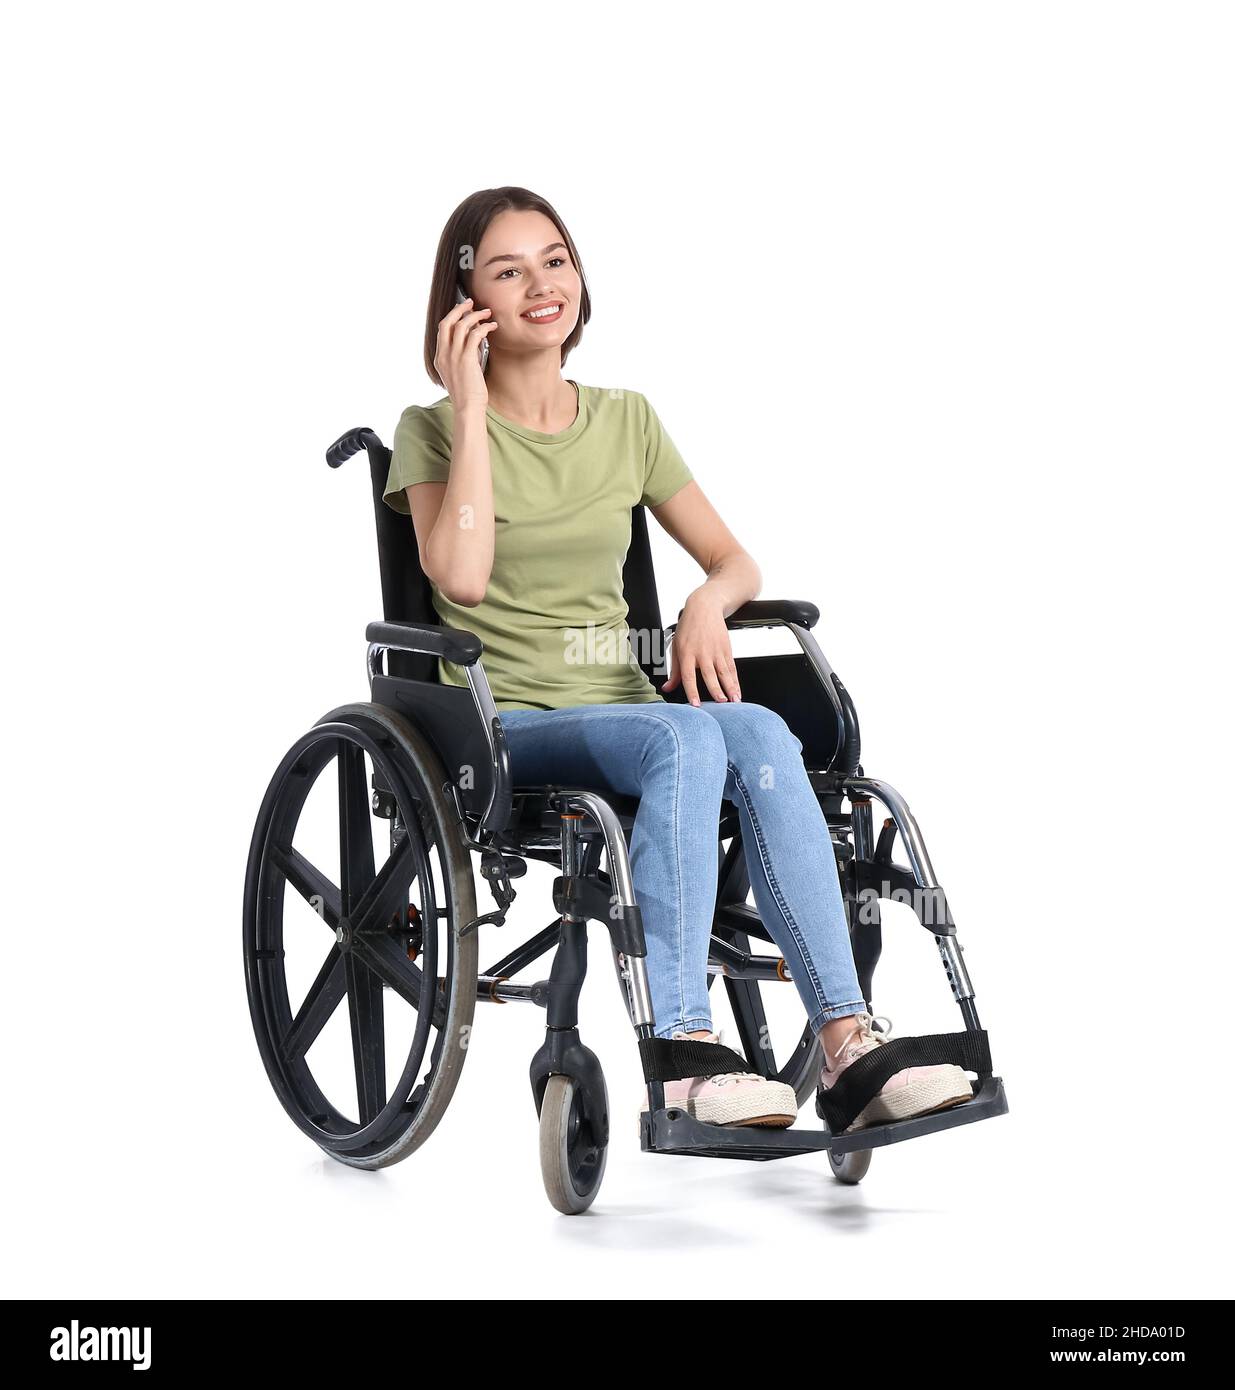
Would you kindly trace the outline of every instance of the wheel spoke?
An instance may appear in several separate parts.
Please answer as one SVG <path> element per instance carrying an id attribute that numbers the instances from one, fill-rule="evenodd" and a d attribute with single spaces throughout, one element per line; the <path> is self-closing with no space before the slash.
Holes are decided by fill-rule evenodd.
<path id="1" fill-rule="evenodd" d="M 289 1060 L 303 1058 L 318 1036 L 347 990 L 347 981 L 341 953 L 333 948 L 319 971 L 282 1043 L 283 1055 Z"/>
<path id="2" fill-rule="evenodd" d="M 353 952 L 361 957 L 370 970 L 418 1011 L 425 987 L 431 989 L 434 995 L 433 1024 L 440 1029 L 445 1023 L 445 1004 L 437 990 L 435 979 L 427 984 L 423 972 L 404 954 L 395 938 L 388 934 L 381 936 L 371 936 L 358 939 L 353 946 Z"/>
<path id="3" fill-rule="evenodd" d="M 287 880 L 313 908 L 333 931 L 338 926 L 341 914 L 339 889 L 294 847 L 275 844 L 270 847 L 270 858 Z"/>
<path id="4" fill-rule="evenodd" d="M 364 1126 L 372 1122 L 386 1102 L 384 1019 L 382 983 L 352 952 L 344 954 L 360 1125 Z"/>
<path id="5" fill-rule="evenodd" d="M 338 760 L 341 907 L 344 914 L 350 916 L 375 877 L 373 848 L 364 749 L 340 739 Z"/>
<path id="6" fill-rule="evenodd" d="M 407 910 L 409 888 L 416 873 L 415 847 L 410 838 L 405 836 L 383 864 L 382 868 L 359 899 L 353 904 L 350 919 L 354 932 L 359 935 L 383 935 L 393 917 L 403 922 Z"/>

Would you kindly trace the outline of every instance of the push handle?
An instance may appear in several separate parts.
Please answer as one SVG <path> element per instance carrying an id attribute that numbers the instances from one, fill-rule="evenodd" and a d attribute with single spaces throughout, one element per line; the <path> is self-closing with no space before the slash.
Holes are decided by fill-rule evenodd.
<path id="1" fill-rule="evenodd" d="M 331 445 L 326 452 L 326 461 L 331 468 L 338 468 L 347 459 L 362 449 L 369 449 L 374 446 L 381 447 L 381 440 L 370 427 L 358 427 L 344 434 Z"/>

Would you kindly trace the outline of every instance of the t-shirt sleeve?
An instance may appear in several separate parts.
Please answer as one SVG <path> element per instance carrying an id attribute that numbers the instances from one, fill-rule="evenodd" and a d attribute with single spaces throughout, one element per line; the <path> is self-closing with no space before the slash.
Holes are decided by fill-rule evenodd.
<path id="1" fill-rule="evenodd" d="M 646 398 L 639 396 L 646 455 L 643 492 L 639 503 L 645 506 L 656 506 L 667 500 L 693 479 L 693 475 Z"/>
<path id="2" fill-rule="evenodd" d="M 383 497 L 384 502 L 397 512 L 411 514 L 405 488 L 419 482 L 431 481 L 446 483 L 449 477 L 451 448 L 450 440 L 436 414 L 421 407 L 410 407 L 403 412 L 395 431 L 391 462 Z"/>

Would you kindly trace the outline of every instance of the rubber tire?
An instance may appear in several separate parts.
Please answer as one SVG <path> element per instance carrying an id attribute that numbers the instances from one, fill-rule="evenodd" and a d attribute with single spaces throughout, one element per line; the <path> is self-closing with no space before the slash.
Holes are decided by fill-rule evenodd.
<path id="1" fill-rule="evenodd" d="M 846 1185 L 857 1185 L 866 1175 L 870 1167 L 873 1150 L 856 1150 L 835 1156 L 829 1149 L 828 1156 L 833 1175 L 837 1180 Z"/>
<path id="2" fill-rule="evenodd" d="M 549 1201 L 557 1211 L 565 1215 L 578 1215 L 589 1208 L 601 1186 L 607 1161 L 608 1145 L 600 1150 L 600 1159 L 592 1181 L 586 1191 L 579 1190 L 571 1174 L 568 1153 L 571 1114 L 575 1099 L 575 1083 L 573 1078 L 555 1073 L 548 1078 L 540 1110 L 539 1148 L 542 1177 Z"/>

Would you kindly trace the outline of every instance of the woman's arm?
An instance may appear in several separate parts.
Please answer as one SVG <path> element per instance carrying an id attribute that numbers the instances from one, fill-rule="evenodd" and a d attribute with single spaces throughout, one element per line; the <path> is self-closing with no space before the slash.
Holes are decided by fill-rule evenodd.
<path id="1" fill-rule="evenodd" d="M 699 705 L 696 671 L 716 701 L 742 699 L 725 617 L 758 595 L 763 582 L 757 564 L 729 530 L 696 481 L 690 481 L 665 502 L 650 509 L 661 526 L 695 559 L 708 577 L 688 597 L 672 641 L 672 674 L 663 689 L 669 691 L 681 684 L 691 704 Z"/>
<path id="2" fill-rule="evenodd" d="M 424 572 L 450 601 L 470 608 L 482 602 L 493 568 L 495 535 L 492 481 L 487 432 L 487 387 L 478 360 L 478 344 L 496 325 L 481 321 L 491 310 L 473 310 L 469 298 L 442 318 L 434 364 L 452 400 L 453 414 L 451 460 L 448 481 L 414 483 L 406 489 Z"/>
<path id="3" fill-rule="evenodd" d="M 424 573 L 450 601 L 469 608 L 478 605 L 484 597 L 494 561 L 495 525 L 486 417 L 482 406 L 477 416 L 456 410 L 454 416 L 449 482 L 419 482 L 406 488 Z"/>

